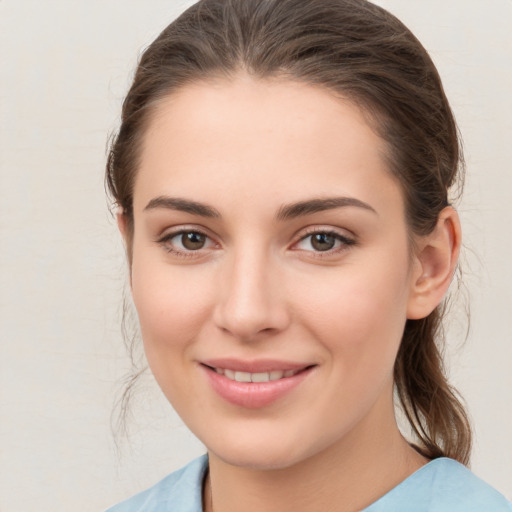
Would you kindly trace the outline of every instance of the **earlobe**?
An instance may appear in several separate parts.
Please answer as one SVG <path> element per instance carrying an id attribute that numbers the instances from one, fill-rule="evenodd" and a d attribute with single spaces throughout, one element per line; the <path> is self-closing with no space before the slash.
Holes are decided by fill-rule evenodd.
<path id="1" fill-rule="evenodd" d="M 407 314 L 407 319 L 418 319 L 425 318 L 439 305 L 448 289 L 454 274 L 457 263 L 461 242 L 461 231 L 459 217 L 454 207 L 446 207 L 441 211 L 436 226 L 432 232 L 418 241 L 418 247 L 414 265 Z"/>

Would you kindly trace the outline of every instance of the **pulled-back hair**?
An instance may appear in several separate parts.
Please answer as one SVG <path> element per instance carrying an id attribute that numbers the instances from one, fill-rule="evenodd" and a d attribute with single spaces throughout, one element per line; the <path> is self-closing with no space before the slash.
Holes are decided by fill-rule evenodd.
<path id="1" fill-rule="evenodd" d="M 112 141 L 107 165 L 106 182 L 112 198 L 123 210 L 127 225 L 129 260 L 133 223 L 133 187 L 139 164 L 143 134 L 159 101 L 189 83 L 220 77 L 230 78 L 243 71 L 256 78 L 285 78 L 325 88 L 356 103 L 367 116 L 368 121 L 387 144 L 387 167 L 401 186 L 405 202 L 407 223 L 411 234 L 422 236 L 432 232 L 442 209 L 449 205 L 448 190 L 462 181 L 462 157 L 457 127 L 436 68 L 423 46 L 401 22 L 385 10 L 365 0 L 201 0 L 186 11 L 163 31 L 142 55 L 132 85 L 124 102 L 120 129 Z M 468 464 L 471 444 L 471 431 L 465 410 L 445 376 L 440 346 L 442 341 L 441 321 L 443 308 L 442 304 L 425 319 L 407 320 L 394 371 L 396 396 L 416 436 L 417 449 L 430 458 L 447 456 Z"/>

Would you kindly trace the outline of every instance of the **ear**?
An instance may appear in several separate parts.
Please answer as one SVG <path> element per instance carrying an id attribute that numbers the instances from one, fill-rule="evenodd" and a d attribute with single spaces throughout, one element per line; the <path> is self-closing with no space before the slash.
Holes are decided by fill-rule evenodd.
<path id="1" fill-rule="evenodd" d="M 419 239 L 417 243 L 417 251 L 414 258 L 411 287 L 407 312 L 407 319 L 421 319 L 429 315 L 440 303 L 448 289 L 453 277 L 457 263 L 461 244 L 461 230 L 459 217 L 455 209 L 451 207 L 446 207 L 441 211 L 435 229 L 428 235 Z"/>
<path id="2" fill-rule="evenodd" d="M 116 212 L 116 219 L 118 228 L 120 232 L 125 243 L 126 245 L 127 239 L 127 221 L 123 208 L 119 207 Z"/>
<path id="3" fill-rule="evenodd" d="M 129 231 L 128 221 L 127 217 L 124 212 L 124 211 L 120 206 L 116 213 L 116 219 L 118 228 L 122 236 L 124 243 L 127 258 L 129 267 L 129 271 L 130 287 L 132 280 L 131 274 L 132 260 L 132 250 L 133 238 Z"/>

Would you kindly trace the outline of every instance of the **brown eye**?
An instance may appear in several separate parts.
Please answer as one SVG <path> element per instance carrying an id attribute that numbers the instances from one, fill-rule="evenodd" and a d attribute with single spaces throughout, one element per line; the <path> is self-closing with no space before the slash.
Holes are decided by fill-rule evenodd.
<path id="1" fill-rule="evenodd" d="M 191 257 L 200 258 L 214 249 L 220 248 L 208 235 L 200 231 L 183 229 L 165 235 L 156 242 L 167 252 L 177 257 Z"/>
<path id="2" fill-rule="evenodd" d="M 294 249 L 302 251 L 306 251 L 314 253 L 323 253 L 334 254 L 355 244 L 355 240 L 333 231 L 320 231 L 319 231 L 306 235 L 294 245 Z"/>
<path id="3" fill-rule="evenodd" d="M 327 233 L 317 233 L 311 236 L 311 246 L 317 251 L 327 251 L 335 247 L 336 242 L 336 238 L 332 235 Z"/>
<path id="4" fill-rule="evenodd" d="M 205 245 L 206 241 L 206 236 L 198 232 L 185 232 L 181 234 L 181 243 L 184 248 L 191 251 L 198 250 L 202 249 Z"/>

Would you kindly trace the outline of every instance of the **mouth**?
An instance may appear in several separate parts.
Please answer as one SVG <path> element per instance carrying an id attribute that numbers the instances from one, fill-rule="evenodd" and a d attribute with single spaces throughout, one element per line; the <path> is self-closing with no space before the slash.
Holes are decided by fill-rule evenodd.
<path id="1" fill-rule="evenodd" d="M 260 383 L 280 380 L 284 378 L 294 377 L 293 376 L 312 367 L 314 365 L 292 370 L 275 370 L 267 372 L 257 372 L 253 373 L 244 371 L 237 371 L 226 368 L 214 367 L 208 365 L 204 365 L 209 369 L 214 371 L 218 374 L 225 376 L 227 379 L 238 382 L 247 383 Z"/>
<path id="2" fill-rule="evenodd" d="M 295 389 L 299 387 L 312 373 L 317 364 L 301 364 L 272 361 L 247 362 L 228 359 L 211 361 L 200 362 L 200 366 L 204 371 L 208 382 L 217 395 L 227 402 L 240 407 L 253 409 L 268 406 L 290 394 Z"/>

